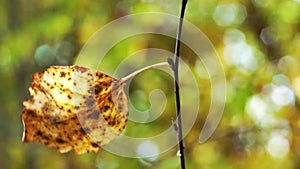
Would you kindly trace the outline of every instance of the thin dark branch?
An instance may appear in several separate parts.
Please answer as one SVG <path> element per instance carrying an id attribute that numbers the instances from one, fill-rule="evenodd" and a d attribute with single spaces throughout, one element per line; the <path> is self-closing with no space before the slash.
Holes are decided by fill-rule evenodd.
<path id="1" fill-rule="evenodd" d="M 179 64 L 180 42 L 182 29 L 184 14 L 187 2 L 187 0 L 182 0 L 180 15 L 180 18 L 177 31 L 176 43 L 175 50 L 175 58 L 173 70 L 174 72 L 174 85 L 176 101 L 176 107 L 177 125 L 176 129 L 177 133 L 178 141 L 179 154 L 181 166 L 181 169 L 185 169 L 184 147 L 183 143 L 182 128 L 182 122 L 180 106 L 179 84 L 178 72 Z"/>

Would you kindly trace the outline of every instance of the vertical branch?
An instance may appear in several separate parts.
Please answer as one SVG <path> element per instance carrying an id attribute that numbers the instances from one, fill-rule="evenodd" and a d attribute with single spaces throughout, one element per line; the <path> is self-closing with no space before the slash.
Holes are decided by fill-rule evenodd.
<path id="1" fill-rule="evenodd" d="M 179 85 L 178 71 L 179 63 L 180 43 L 182 28 L 184 15 L 185 9 L 187 2 L 187 0 L 182 0 L 180 15 L 180 18 L 177 31 L 176 43 L 175 50 L 175 59 L 173 68 L 174 74 L 174 84 L 175 96 L 176 106 L 177 128 L 177 135 L 180 161 L 181 165 L 181 169 L 185 169 L 184 149 L 182 134 L 182 121 L 180 107 L 181 107 L 180 104 Z"/>

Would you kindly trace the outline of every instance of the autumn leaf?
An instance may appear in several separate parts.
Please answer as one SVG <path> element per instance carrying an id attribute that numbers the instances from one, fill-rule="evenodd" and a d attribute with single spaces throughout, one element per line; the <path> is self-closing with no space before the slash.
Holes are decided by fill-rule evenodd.
<path id="1" fill-rule="evenodd" d="M 31 99 L 23 103 L 25 107 L 21 113 L 21 117 L 24 125 L 23 142 L 40 142 L 50 147 L 56 147 L 60 153 L 68 152 L 73 149 L 76 154 L 81 154 L 87 152 L 97 152 L 100 147 L 110 142 L 113 138 L 121 133 L 125 127 L 128 114 L 127 99 L 123 89 L 125 82 L 113 78 L 101 72 L 78 66 L 53 66 L 41 72 L 35 73 L 32 77 L 33 80 L 29 89 Z"/>

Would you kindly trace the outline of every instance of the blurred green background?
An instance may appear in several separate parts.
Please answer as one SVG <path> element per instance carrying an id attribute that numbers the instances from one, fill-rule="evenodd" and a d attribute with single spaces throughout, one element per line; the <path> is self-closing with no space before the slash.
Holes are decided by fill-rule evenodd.
<path id="1" fill-rule="evenodd" d="M 210 82 L 200 60 L 191 57 L 188 50 L 183 48 L 182 53 L 186 52 L 183 59 L 193 71 L 199 85 L 201 100 L 197 121 L 188 135 L 184 138 L 187 168 L 222 169 L 296 168 L 300 168 L 300 113 L 299 109 L 300 85 L 300 0 L 189 0 L 186 11 L 186 19 L 202 30 L 213 43 L 223 63 L 227 81 L 227 99 L 224 114 L 217 131 L 209 141 L 203 144 L 198 143 L 198 138 L 210 105 Z M 60 154 L 53 148 L 48 148 L 41 144 L 30 143 L 26 144 L 21 144 L 22 130 L 21 120 L 19 115 L 22 109 L 22 101 L 28 99 L 28 89 L 31 79 L 31 74 L 51 65 L 71 65 L 81 48 L 92 34 L 100 28 L 111 21 L 126 15 L 141 12 L 164 12 L 178 16 L 181 2 L 177 0 L 138 0 L 62 1 L 49 0 L 41 1 L 4 0 L 0 2 L 0 75 L 1 79 L 0 92 L 0 169 L 50 169 L 54 168 L 65 169 L 83 169 L 151 168 L 168 169 L 179 168 L 179 160 L 176 155 L 177 147 L 154 158 L 143 158 L 137 159 L 120 157 L 104 151 L 94 154 L 88 154 L 77 156 L 72 153 Z M 154 123 L 142 125 L 134 129 L 129 122 L 128 133 L 136 136 L 144 134 L 150 135 L 171 125 L 174 114 L 173 88 L 172 79 L 163 75 L 159 76 L 157 71 L 151 70 L 135 78 L 130 89 L 130 98 L 137 109 L 142 110 L 149 108 L 148 96 L 151 89 L 163 87 L 168 99 L 168 103 L 163 117 Z M 175 40 L 163 37 L 146 35 L 134 40 L 120 43 L 110 53 L 112 59 L 106 58 L 108 64 L 117 64 L 128 54 L 140 49 L 152 47 L 162 48 L 173 52 Z M 144 83 L 150 78 L 155 76 L 154 83 Z"/>

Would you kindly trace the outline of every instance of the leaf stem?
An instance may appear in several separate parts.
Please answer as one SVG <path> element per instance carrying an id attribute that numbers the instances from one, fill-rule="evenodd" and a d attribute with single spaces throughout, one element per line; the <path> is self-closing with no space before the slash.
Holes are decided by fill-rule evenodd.
<path id="1" fill-rule="evenodd" d="M 158 63 L 151 65 L 145 67 L 135 71 L 124 77 L 120 79 L 120 81 L 125 82 L 129 79 L 142 72 L 149 69 L 156 67 L 162 66 L 166 66 L 168 65 L 169 67 L 169 63 L 167 62 L 161 62 L 159 63 Z"/>

